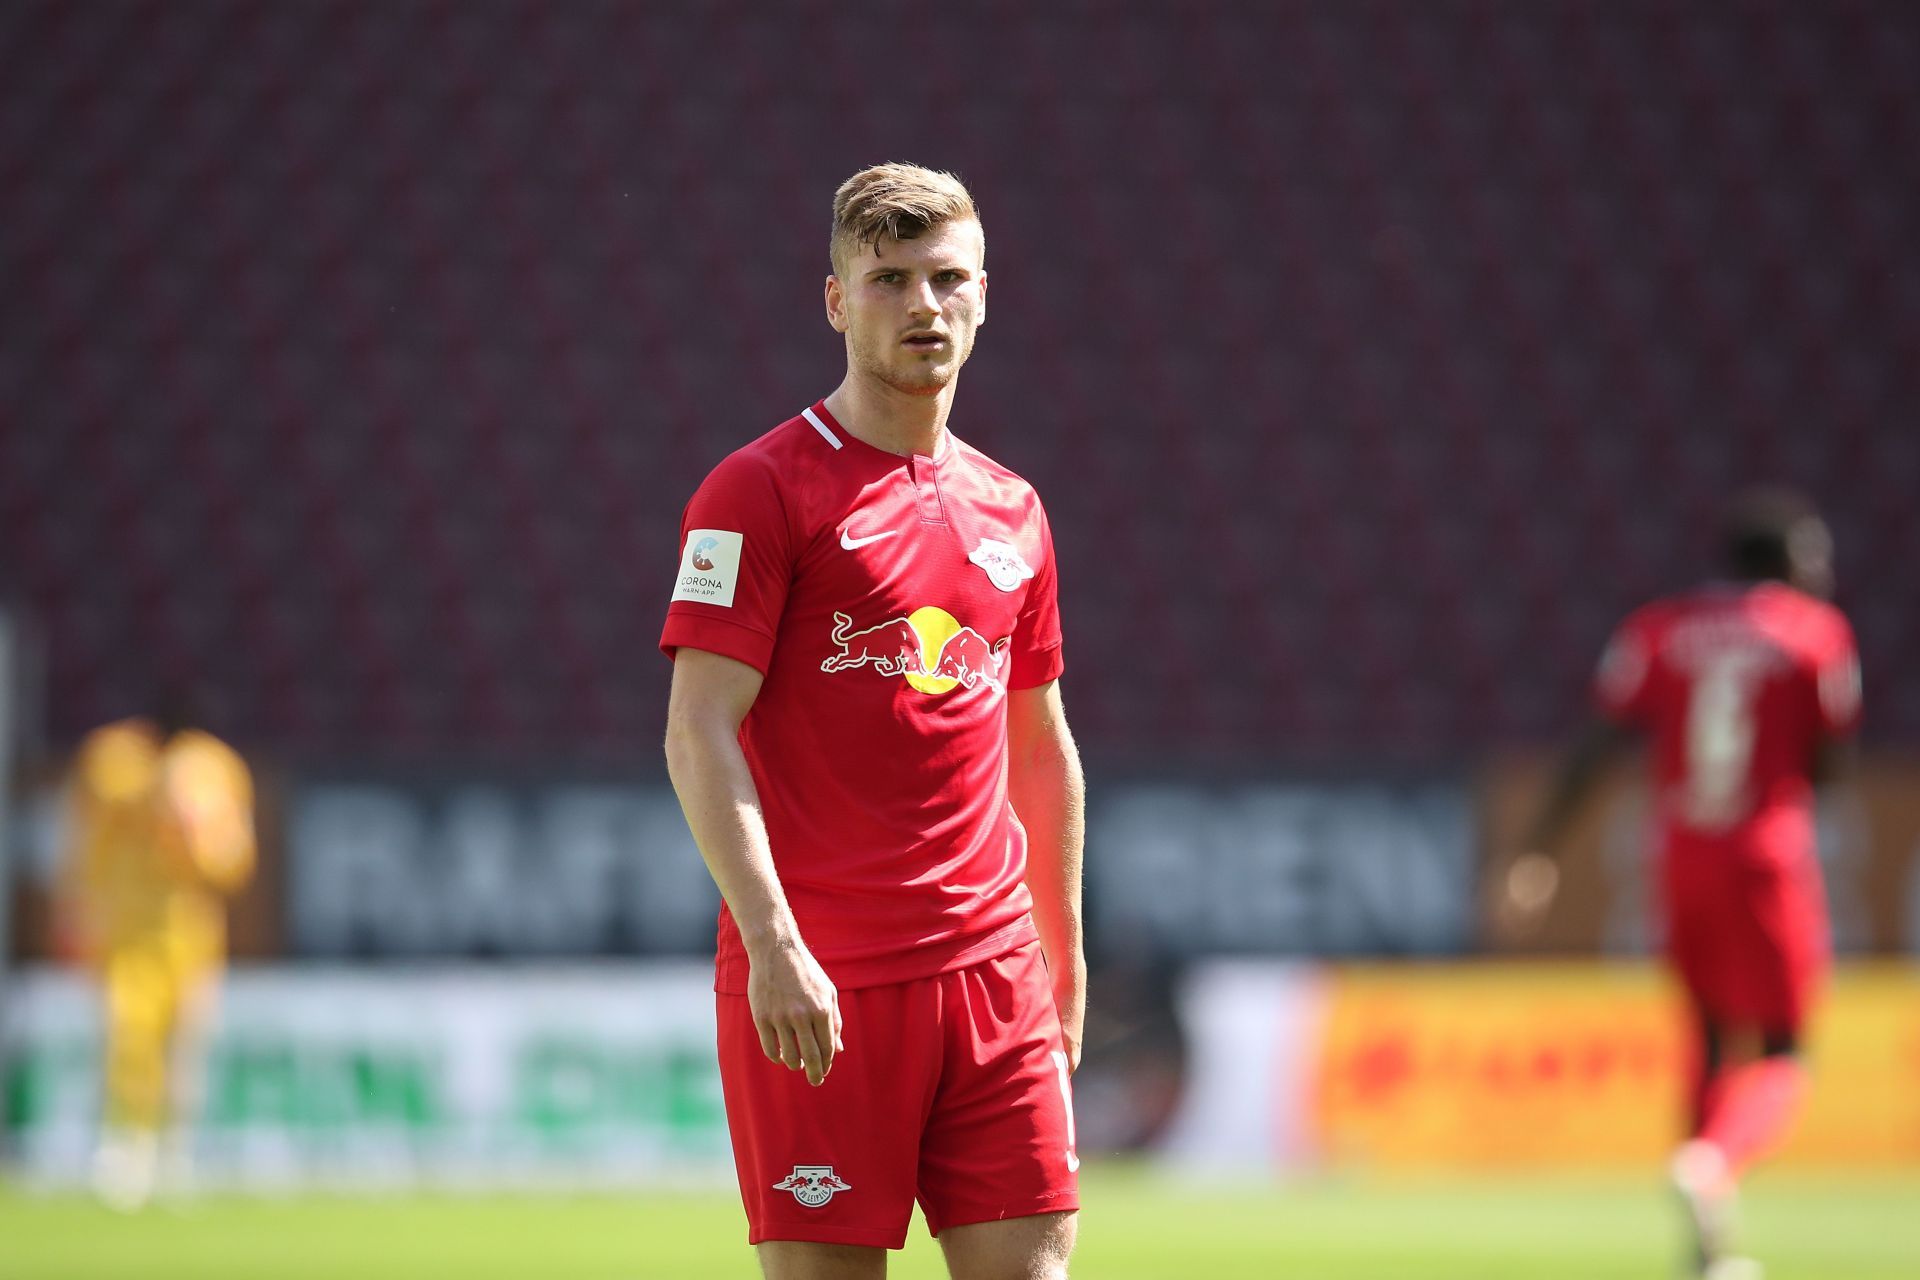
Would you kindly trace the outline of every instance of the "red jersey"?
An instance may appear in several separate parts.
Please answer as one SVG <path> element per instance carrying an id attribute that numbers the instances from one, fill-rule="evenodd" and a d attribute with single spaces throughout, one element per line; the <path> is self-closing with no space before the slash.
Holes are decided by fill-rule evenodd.
<path id="1" fill-rule="evenodd" d="M 842 988 L 909 981 L 1002 955 L 1035 937 L 1025 876 L 1026 839 L 1007 799 L 1007 691 L 1044 685 L 1062 672 L 1053 547 L 1039 496 L 1019 476 L 949 435 L 936 458 L 889 454 L 850 436 L 819 403 L 723 460 L 702 484 L 682 515 L 682 562 L 660 644 L 667 654 L 687 645 L 748 663 L 765 679 L 741 730 L 741 743 L 760 797 L 776 869 L 807 946 Z M 749 966 L 737 929 L 722 906 L 716 989 L 744 994 Z"/>
<path id="2" fill-rule="evenodd" d="M 1602 714 L 1650 733 L 1657 808 L 1669 857 L 1688 847 L 1714 846 L 1737 856 L 1782 858 L 1812 854 L 1812 765 L 1820 742 L 1852 733 L 1861 711 L 1859 671 L 1851 628 L 1837 608 L 1780 583 L 1717 585 L 1648 605 L 1630 616 L 1613 637 L 1596 678 L 1595 697 Z"/>

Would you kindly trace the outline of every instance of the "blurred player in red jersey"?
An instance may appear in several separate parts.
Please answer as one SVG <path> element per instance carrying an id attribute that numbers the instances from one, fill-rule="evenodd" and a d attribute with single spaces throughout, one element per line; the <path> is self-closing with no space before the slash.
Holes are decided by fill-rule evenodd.
<path id="1" fill-rule="evenodd" d="M 1784 1136 L 1806 1088 L 1799 1056 L 1803 1026 L 1829 965 L 1829 929 L 1815 842 L 1812 787 L 1829 776 L 1860 715 L 1860 678 L 1852 633 L 1844 616 L 1825 600 L 1832 588 L 1831 535 L 1810 504 L 1789 492 L 1768 490 L 1745 494 L 1730 507 L 1724 533 L 1729 580 L 1647 605 L 1626 619 L 1609 645 L 1594 684 L 1598 720 L 1567 761 L 1531 831 L 1530 852 L 1512 866 L 1506 885 L 1509 912 L 1520 923 L 1545 910 L 1558 880 L 1551 854 L 1603 766 L 1637 733 L 1650 739 L 1659 835 L 1659 897 L 1665 911 L 1666 951 L 1691 1000 L 1699 1037 L 1689 1137 L 1673 1159 L 1672 1175 L 1687 1204 L 1697 1246 L 1697 1274 L 1718 1278 L 1758 1274 L 1754 1263 L 1727 1253 L 1728 1221 L 1740 1173 Z"/>
<path id="2" fill-rule="evenodd" d="M 958 375 L 985 315 L 984 235 L 969 193 L 951 174 L 888 164 L 856 173 L 836 194 L 825 312 L 846 343 L 847 375 L 833 394 L 726 458 L 701 485 L 682 516 L 681 565 L 660 644 L 675 661 L 667 737 L 668 767 L 694 837 L 723 896 L 716 975 L 720 1071 L 751 1242 L 773 1280 L 884 1277 L 887 1248 L 900 1248 L 917 1198 L 957 1280 L 1053 1280 L 1066 1275 L 1078 1204 L 1069 1074 L 1077 1064 L 1086 997 L 1080 914 L 1083 778 L 1056 684 L 1062 668 L 1053 543 L 1033 488 L 946 430 Z"/>

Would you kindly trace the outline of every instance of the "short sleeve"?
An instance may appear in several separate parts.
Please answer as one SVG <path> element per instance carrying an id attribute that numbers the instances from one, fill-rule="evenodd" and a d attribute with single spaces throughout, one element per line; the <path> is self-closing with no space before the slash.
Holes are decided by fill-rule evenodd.
<path id="1" fill-rule="evenodd" d="M 1843 618 L 1837 618 L 1835 627 L 1827 642 L 1820 649 L 1813 669 L 1818 717 L 1823 733 L 1830 738 L 1844 738 L 1852 735 L 1858 729 L 1862 708 L 1862 682 L 1857 650 L 1850 626 Z"/>
<path id="2" fill-rule="evenodd" d="M 1652 702 L 1653 670 L 1653 641 L 1650 628 L 1639 614 L 1627 620 L 1612 636 L 1602 656 L 1593 681 L 1592 698 L 1595 709 L 1604 719 L 1621 724 L 1644 723 L 1649 717 Z"/>
<path id="3" fill-rule="evenodd" d="M 680 534 L 680 560 L 659 645 L 671 659 L 680 647 L 691 647 L 733 658 L 767 673 L 791 581 L 794 555 L 786 507 L 773 468 L 755 456 L 738 452 L 722 462 L 699 487 L 683 513 Z"/>
<path id="4" fill-rule="evenodd" d="M 1041 562 L 1028 588 L 1026 599 L 1017 618 L 1012 640 L 1009 687 L 1015 689 L 1035 688 L 1058 678 L 1064 669 L 1057 589 L 1056 558 L 1049 524 L 1042 510 L 1038 523 Z"/>

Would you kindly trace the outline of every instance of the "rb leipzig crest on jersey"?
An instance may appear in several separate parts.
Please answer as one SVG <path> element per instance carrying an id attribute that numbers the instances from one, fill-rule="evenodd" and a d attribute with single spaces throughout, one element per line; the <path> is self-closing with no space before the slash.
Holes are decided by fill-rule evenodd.
<path id="1" fill-rule="evenodd" d="M 852 1186 L 834 1174 L 832 1165 L 796 1165 L 791 1174 L 773 1185 L 771 1189 L 791 1191 L 799 1204 L 811 1208 L 820 1208 L 826 1205 L 836 1192 L 850 1191 Z"/>
<path id="2" fill-rule="evenodd" d="M 1023 582 L 1034 577 L 1035 571 L 1028 565 L 1014 546 L 998 539 L 983 538 L 969 557 L 970 561 L 984 570 L 995 587 L 1002 592 L 1013 592 Z"/>

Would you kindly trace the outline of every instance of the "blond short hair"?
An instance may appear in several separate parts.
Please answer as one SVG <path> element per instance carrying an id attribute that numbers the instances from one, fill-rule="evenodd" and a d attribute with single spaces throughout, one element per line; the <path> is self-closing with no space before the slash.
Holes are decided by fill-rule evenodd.
<path id="1" fill-rule="evenodd" d="M 843 274 L 848 262 L 864 245 L 878 245 L 883 238 L 915 239 L 933 227 L 952 220 L 980 220 L 970 192 L 955 174 L 908 164 L 890 163 L 865 168 L 842 183 L 834 197 L 830 255 L 835 274 Z"/>

